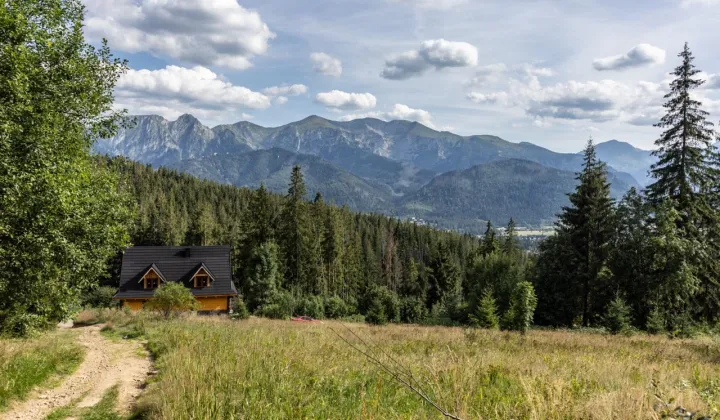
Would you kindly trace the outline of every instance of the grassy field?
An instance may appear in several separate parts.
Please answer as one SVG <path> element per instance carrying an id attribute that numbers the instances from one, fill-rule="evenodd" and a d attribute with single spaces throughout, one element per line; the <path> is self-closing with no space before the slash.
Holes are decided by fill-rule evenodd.
<path id="1" fill-rule="evenodd" d="M 532 331 L 524 336 L 514 333 L 455 328 L 390 325 L 382 327 L 331 322 L 306 324 L 258 319 L 241 321 L 201 317 L 168 321 L 143 321 L 133 328 L 143 331 L 157 357 L 158 375 L 141 398 L 140 407 L 147 417 L 163 419 L 318 418 L 439 418 L 438 412 L 337 336 L 333 329 L 354 345 L 364 349 L 363 340 L 372 347 L 370 351 L 392 368 L 397 363 L 410 370 L 423 389 L 441 406 L 462 418 L 597 419 L 661 418 L 660 398 L 673 410 L 678 404 L 689 410 L 715 416 L 720 405 L 720 346 L 710 339 L 685 341 L 639 335 L 631 337 L 561 331 Z"/>
<path id="2" fill-rule="evenodd" d="M 24 398 L 34 387 L 39 385 L 50 386 L 56 384 L 60 377 L 69 374 L 75 370 L 82 360 L 84 351 L 82 347 L 76 343 L 76 332 L 65 330 L 59 330 L 37 338 L 18 340 L 0 339 L 0 413 L 6 408 L 11 400 Z"/>

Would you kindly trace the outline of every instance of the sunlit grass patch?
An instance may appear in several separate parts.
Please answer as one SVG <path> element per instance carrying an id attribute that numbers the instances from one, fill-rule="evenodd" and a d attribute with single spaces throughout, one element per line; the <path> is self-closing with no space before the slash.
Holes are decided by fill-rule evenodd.
<path id="1" fill-rule="evenodd" d="M 0 339 L 0 410 L 6 408 L 11 400 L 25 398 L 34 387 L 54 385 L 53 379 L 72 373 L 78 366 L 84 357 L 84 349 L 76 341 L 76 334 L 71 331 L 57 331 L 34 338 L 28 339 Z"/>

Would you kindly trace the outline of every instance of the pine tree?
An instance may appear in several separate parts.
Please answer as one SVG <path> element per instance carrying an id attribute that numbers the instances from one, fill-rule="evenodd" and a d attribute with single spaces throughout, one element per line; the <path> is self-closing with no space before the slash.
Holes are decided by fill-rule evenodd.
<path id="1" fill-rule="evenodd" d="M 595 292 L 601 288 L 601 274 L 607 265 L 611 242 L 614 236 L 614 228 L 613 224 L 614 212 L 613 200 L 610 196 L 610 185 L 607 179 L 607 168 L 605 163 L 598 160 L 592 138 L 585 147 L 583 168 L 577 177 L 579 184 L 574 192 L 569 194 L 570 206 L 564 207 L 557 223 L 557 229 L 568 235 L 573 258 L 565 262 L 569 268 L 566 272 L 581 282 L 580 306 L 582 307 L 582 321 L 584 326 L 588 326 L 593 315 L 601 313 L 605 306 L 604 302 L 593 302 Z"/>
<path id="2" fill-rule="evenodd" d="M 278 248 L 276 244 L 272 242 L 266 242 L 256 247 L 253 251 L 252 256 L 248 264 L 245 268 L 245 281 L 242 288 L 245 299 L 249 310 L 254 311 L 269 303 L 271 298 L 278 290 L 280 283 L 280 275 L 278 267 Z"/>
<path id="3" fill-rule="evenodd" d="M 686 230 L 692 229 L 687 223 L 693 223 L 693 219 L 706 212 L 707 200 L 706 193 L 709 187 L 715 184 L 716 171 L 712 164 L 715 156 L 713 124 L 705 119 L 710 114 L 701 108 L 703 103 L 691 97 L 691 92 L 704 84 L 704 80 L 693 78 L 700 72 L 693 64 L 694 58 L 686 42 L 682 52 L 678 56 L 683 60 L 672 74 L 676 77 L 671 84 L 671 91 L 664 97 L 668 100 L 664 105 L 667 114 L 654 126 L 666 129 L 655 143 L 658 148 L 652 152 L 659 160 L 651 168 L 651 175 L 655 178 L 655 182 L 648 186 L 648 196 L 653 203 L 657 204 L 668 199 L 680 213 Z"/>
<path id="4" fill-rule="evenodd" d="M 487 223 L 486 228 L 480 248 L 480 255 L 487 255 L 492 253 L 498 251 L 500 246 L 496 237 L 496 233 L 492 225 L 491 221 L 488 220 Z"/>
<path id="5" fill-rule="evenodd" d="M 482 298 L 476 306 L 475 311 L 470 316 L 471 321 L 478 327 L 489 329 L 497 329 L 499 326 L 499 318 L 497 314 L 497 308 L 496 303 L 490 288 L 487 288 L 483 293 Z"/>
<path id="6" fill-rule="evenodd" d="M 306 189 L 300 166 L 295 166 L 292 170 L 290 182 L 281 217 L 281 231 L 282 247 L 284 255 L 285 281 L 289 288 L 299 288 L 305 290 L 308 286 L 305 282 L 303 262 L 304 256 L 307 252 L 308 234 L 308 209 L 305 201 Z"/>

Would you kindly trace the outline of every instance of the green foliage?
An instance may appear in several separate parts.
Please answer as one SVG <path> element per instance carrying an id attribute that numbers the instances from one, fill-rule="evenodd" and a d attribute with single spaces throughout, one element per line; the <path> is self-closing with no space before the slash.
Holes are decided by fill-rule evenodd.
<path id="1" fill-rule="evenodd" d="M 424 302 L 420 297 L 410 296 L 401 297 L 399 302 L 400 306 L 400 321 L 404 323 L 421 323 L 427 318 L 428 312 Z"/>
<path id="2" fill-rule="evenodd" d="M 534 314 L 537 304 L 537 299 L 531 282 L 522 282 L 517 284 L 512 294 L 510 307 L 507 312 L 503 315 L 503 328 L 505 329 L 518 331 L 524 334 L 532 324 Z"/>
<path id="3" fill-rule="evenodd" d="M 98 286 L 91 289 L 83 294 L 82 299 L 82 306 L 96 308 L 109 308 L 117 306 L 117 301 L 113 301 L 112 298 L 118 290 L 116 288 L 108 286 Z"/>
<path id="4" fill-rule="evenodd" d="M 295 301 L 293 297 L 289 292 L 283 291 L 276 291 L 270 298 L 266 304 L 256 310 L 256 314 L 265 317 L 273 319 L 288 319 L 293 315 L 293 311 L 295 307 Z"/>
<path id="5" fill-rule="evenodd" d="M 93 164 L 89 152 L 94 138 L 112 136 L 121 115 L 112 111 L 114 83 L 126 68 L 126 64 L 112 56 L 105 43 L 98 50 L 86 43 L 83 36 L 84 8 L 79 0 L 24 1 L 9 0 L 0 9 L 0 156 L 0 271 L 0 329 L 8 333 L 23 334 L 67 318 L 76 307 L 80 294 L 91 286 L 107 269 L 106 262 L 127 243 L 127 228 L 131 215 L 128 197 L 118 187 L 118 180 L 113 174 Z"/>
<path id="6" fill-rule="evenodd" d="M 497 312 L 497 307 L 491 290 L 489 288 L 485 290 L 481 299 L 477 305 L 474 311 L 470 316 L 472 323 L 479 328 L 492 329 L 499 329 L 499 318 Z"/>
<path id="7" fill-rule="evenodd" d="M 665 332 L 666 328 L 665 321 L 664 317 L 661 311 L 657 308 L 653 308 L 648 315 L 645 327 L 648 332 L 652 334 L 659 334 Z"/>
<path id="8" fill-rule="evenodd" d="M 302 316 L 309 316 L 316 319 L 321 319 L 325 317 L 325 313 L 324 304 L 322 297 L 318 296 L 307 296 L 296 300 L 295 309 L 294 308 L 295 315 Z"/>
<path id="9" fill-rule="evenodd" d="M 243 286 L 244 294 L 247 298 L 249 311 L 253 311 L 267 304 L 271 297 L 278 289 L 281 282 L 281 274 L 278 267 L 279 253 L 277 245 L 273 242 L 265 242 L 255 248 L 245 271 L 245 281 Z"/>
<path id="10" fill-rule="evenodd" d="M 381 325 L 390 322 L 398 322 L 400 314 L 400 307 L 399 300 L 396 294 L 392 292 L 384 286 L 374 286 L 369 289 L 365 297 L 365 302 L 366 309 L 365 318 L 368 323 Z"/>
<path id="11" fill-rule="evenodd" d="M 347 305 L 339 296 L 333 296 L 326 299 L 324 303 L 325 314 L 326 318 L 335 319 L 341 318 L 349 314 L 349 309 Z"/>
<path id="12" fill-rule="evenodd" d="M 606 328 L 613 334 L 625 333 L 631 329 L 631 309 L 620 296 L 616 296 L 608 305 L 604 319 Z"/>
<path id="13" fill-rule="evenodd" d="M 250 315 L 250 312 L 247 307 L 242 297 L 236 296 L 233 301 L 231 318 L 241 320 L 248 319 Z"/>
<path id="14" fill-rule="evenodd" d="M 182 312 L 198 310 L 199 304 L 192 293 L 190 289 L 179 283 L 171 282 L 161 284 L 155 291 L 153 297 L 146 302 L 145 308 L 152 311 L 156 311 L 162 314 L 165 318 L 169 318 L 174 314 Z"/>

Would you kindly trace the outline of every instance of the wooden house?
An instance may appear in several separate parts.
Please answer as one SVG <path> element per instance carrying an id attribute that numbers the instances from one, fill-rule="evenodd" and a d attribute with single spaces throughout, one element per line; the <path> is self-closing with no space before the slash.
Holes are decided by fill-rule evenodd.
<path id="1" fill-rule="evenodd" d="M 124 254 L 121 269 L 120 288 L 113 298 L 121 301 L 122 305 L 135 311 L 140 310 L 145 302 L 153 296 L 156 289 L 164 283 L 171 282 L 181 283 L 191 291 L 201 305 L 199 311 L 223 312 L 229 310 L 232 298 L 238 294 L 232 278 L 231 261 L 231 248 L 227 246 L 187 246 L 183 247 L 165 246 L 135 246 L 127 249 Z"/>

